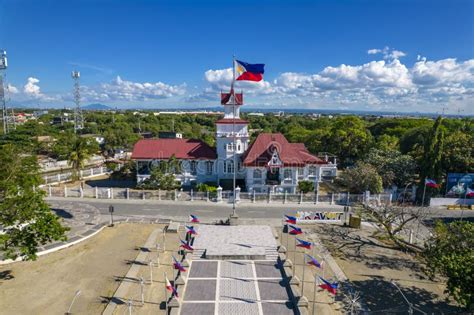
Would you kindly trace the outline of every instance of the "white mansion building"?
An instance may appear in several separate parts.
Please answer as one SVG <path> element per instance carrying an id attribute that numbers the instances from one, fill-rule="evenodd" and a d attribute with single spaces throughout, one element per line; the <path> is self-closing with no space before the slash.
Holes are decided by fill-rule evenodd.
<path id="1" fill-rule="evenodd" d="M 298 181 L 307 180 L 314 182 L 333 179 L 336 175 L 336 161 L 329 161 L 327 157 L 320 158 L 310 153 L 303 143 L 289 143 L 281 133 L 260 133 L 253 143 L 249 143 L 248 122 L 240 118 L 240 105 L 225 105 L 224 117 L 216 122 L 216 148 L 211 147 L 201 140 L 177 138 L 143 139 L 136 142 L 131 158 L 137 162 L 137 183 L 141 182 L 150 176 L 150 170 L 153 165 L 163 160 L 168 160 L 173 156 L 181 162 L 181 172 L 175 177 L 185 187 L 192 187 L 199 183 L 211 183 L 220 185 L 225 190 L 232 190 L 233 173 L 234 169 L 233 160 L 234 149 L 233 144 L 235 135 L 237 168 L 236 173 L 236 185 L 245 190 L 260 193 L 269 191 L 295 193 L 298 186 Z"/>

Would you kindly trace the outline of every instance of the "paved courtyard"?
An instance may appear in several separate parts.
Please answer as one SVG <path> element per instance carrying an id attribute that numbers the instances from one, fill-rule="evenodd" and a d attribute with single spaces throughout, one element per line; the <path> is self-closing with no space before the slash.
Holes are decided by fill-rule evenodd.
<path id="1" fill-rule="evenodd" d="M 280 267 L 277 262 L 266 260 L 195 260 L 191 262 L 188 280 L 184 289 L 184 296 L 181 307 L 181 314 L 253 314 L 294 314 L 293 307 L 288 298 L 288 282 L 282 278 Z"/>

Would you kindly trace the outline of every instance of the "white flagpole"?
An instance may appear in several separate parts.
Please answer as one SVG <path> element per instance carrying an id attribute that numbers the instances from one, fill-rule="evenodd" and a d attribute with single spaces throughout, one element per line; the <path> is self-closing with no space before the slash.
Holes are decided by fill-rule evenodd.
<path id="1" fill-rule="evenodd" d="M 168 311 L 168 297 L 166 285 L 167 285 L 166 280 L 167 279 L 166 272 L 164 274 L 165 279 L 164 277 L 164 279 L 165 287 L 164 285 L 165 293 L 165 300 L 166 310 L 166 314 Z"/>
<path id="2" fill-rule="evenodd" d="M 235 76 L 235 54 L 233 57 L 233 78 L 231 86 L 232 97 L 233 115 L 232 125 L 233 143 L 233 196 L 232 213 L 232 217 L 235 217 L 236 213 L 236 167 L 237 169 L 236 160 L 236 145 L 235 124 L 235 118 L 236 120 L 235 113 L 236 115 L 235 108 L 235 94 L 234 90 Z"/>
<path id="3" fill-rule="evenodd" d="M 422 200 L 422 207 L 424 207 L 425 196 L 426 190 L 426 179 L 427 179 L 425 176 L 424 182 L 424 186 Z"/>
<path id="4" fill-rule="evenodd" d="M 318 284 L 319 281 L 317 277 L 315 275 L 314 284 L 313 301 L 313 313 L 312 311 L 313 315 L 317 314 L 316 313 L 316 296 Z"/>
<path id="5" fill-rule="evenodd" d="M 304 250 L 303 257 L 303 268 L 302 285 L 301 296 L 304 296 L 304 289 L 305 277 L 306 261 L 306 250 Z"/>

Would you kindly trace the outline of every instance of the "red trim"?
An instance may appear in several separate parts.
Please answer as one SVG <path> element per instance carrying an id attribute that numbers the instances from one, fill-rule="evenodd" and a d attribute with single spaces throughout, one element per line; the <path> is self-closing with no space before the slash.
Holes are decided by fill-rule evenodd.
<path id="1" fill-rule="evenodd" d="M 217 121 L 216 120 L 216 124 L 234 124 L 232 123 L 239 124 L 248 124 L 249 122 L 245 120 L 241 119 L 221 119 Z"/>
<path id="2" fill-rule="evenodd" d="M 236 79 L 238 81 L 242 80 L 249 81 L 253 81 L 257 82 L 263 80 L 263 75 L 260 73 L 256 73 L 248 72 L 249 71 L 245 72 Z"/>

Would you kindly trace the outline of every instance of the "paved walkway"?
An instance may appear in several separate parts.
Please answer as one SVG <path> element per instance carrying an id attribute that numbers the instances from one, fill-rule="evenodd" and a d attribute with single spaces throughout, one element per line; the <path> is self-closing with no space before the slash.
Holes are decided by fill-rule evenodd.
<path id="1" fill-rule="evenodd" d="M 184 297 L 182 302 L 180 314 L 224 314 L 228 315 L 255 314 L 261 315 L 266 314 L 294 314 L 293 308 L 288 296 L 288 282 L 282 278 L 280 267 L 275 261 L 261 260 L 240 260 L 236 261 L 210 260 L 195 260 L 191 262 L 188 280 L 184 289 Z"/>

